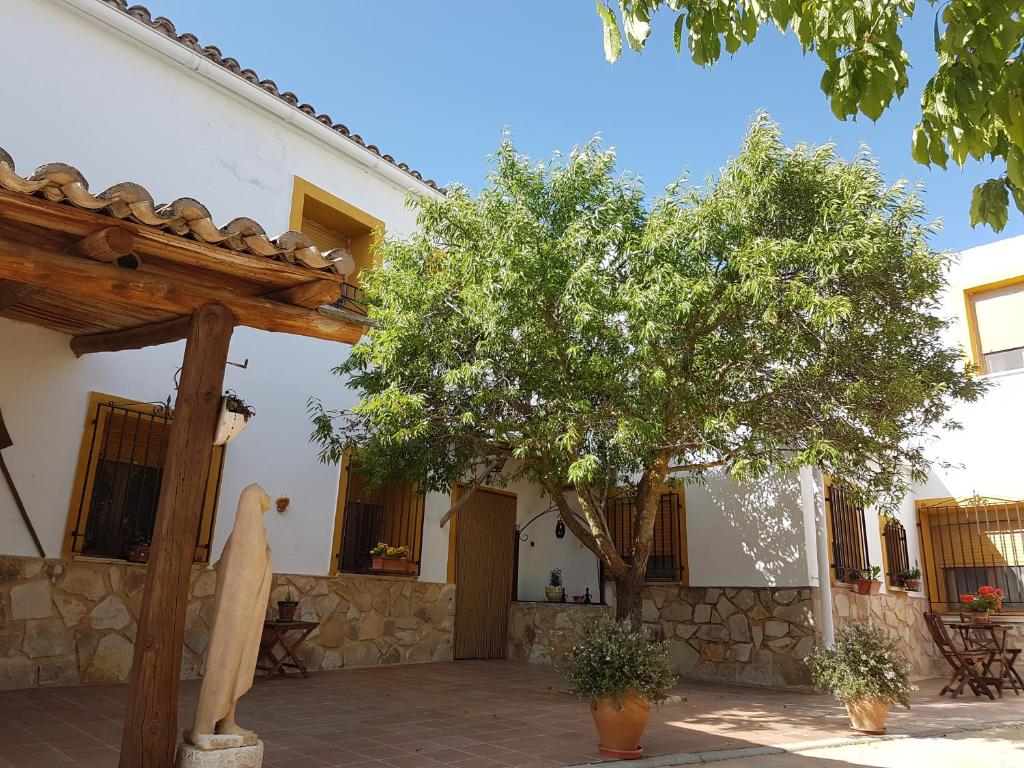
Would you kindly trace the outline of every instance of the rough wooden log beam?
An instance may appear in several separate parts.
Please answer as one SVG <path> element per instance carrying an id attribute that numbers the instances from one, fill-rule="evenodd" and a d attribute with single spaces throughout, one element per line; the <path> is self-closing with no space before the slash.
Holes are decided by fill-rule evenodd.
<path id="1" fill-rule="evenodd" d="M 181 659 L 190 578 L 204 490 L 206 486 L 223 387 L 224 372 L 234 320 L 229 310 L 220 304 L 206 304 L 191 317 L 174 412 L 174 425 L 167 448 L 146 582 L 137 631 L 119 766 L 123 768 L 173 768 L 178 734 L 176 719 Z"/>
<path id="2" fill-rule="evenodd" d="M 0 311 L 11 308 L 30 295 L 38 291 L 37 287 L 9 280 L 0 280 Z"/>
<path id="3" fill-rule="evenodd" d="M 167 321 L 149 324 L 129 329 L 76 336 L 71 339 L 70 346 L 76 356 L 98 352 L 117 351 L 143 348 L 178 341 L 187 337 L 191 318 L 186 316 Z"/>
<path id="4" fill-rule="evenodd" d="M 86 260 L 0 238 L 0 278 L 114 303 L 180 314 L 190 313 L 209 302 L 219 302 L 230 309 L 238 324 L 273 332 L 281 332 L 354 344 L 363 334 L 363 325 L 335 314 L 248 296 L 178 278 L 173 279 Z"/>
<path id="5" fill-rule="evenodd" d="M 309 308 L 314 308 L 331 304 L 338 300 L 341 295 L 341 285 L 340 280 L 335 283 L 323 280 L 316 280 L 277 291 L 264 295 L 262 298 Z"/>

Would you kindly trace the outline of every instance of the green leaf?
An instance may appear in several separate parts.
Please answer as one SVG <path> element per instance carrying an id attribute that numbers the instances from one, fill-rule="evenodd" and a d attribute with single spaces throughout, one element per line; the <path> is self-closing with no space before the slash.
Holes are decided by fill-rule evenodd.
<path id="1" fill-rule="evenodd" d="M 682 36 L 685 19 L 685 15 L 681 14 L 677 16 L 674 24 L 673 35 L 673 42 L 677 54 L 681 53 L 682 47 Z"/>
<path id="2" fill-rule="evenodd" d="M 1002 179 L 991 179 L 983 183 L 976 185 L 973 190 L 970 214 L 970 222 L 973 227 L 980 223 L 989 225 L 994 231 L 999 232 L 1005 227 L 1008 219 L 1008 195 L 1005 183 Z"/>
<path id="3" fill-rule="evenodd" d="M 605 56 L 608 62 L 613 63 L 622 55 L 622 39 L 615 14 L 610 8 L 599 0 L 597 0 L 596 10 L 603 23 Z"/>

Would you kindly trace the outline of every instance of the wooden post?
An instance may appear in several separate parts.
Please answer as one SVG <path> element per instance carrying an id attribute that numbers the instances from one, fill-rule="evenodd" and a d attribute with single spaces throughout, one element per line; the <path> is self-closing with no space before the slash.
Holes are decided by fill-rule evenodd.
<path id="1" fill-rule="evenodd" d="M 143 603 L 138 626 L 120 759 L 120 768 L 173 768 L 178 737 L 176 716 L 186 607 L 202 500 L 211 460 L 212 444 L 221 401 L 225 363 L 235 318 L 225 306 L 212 303 L 200 307 L 191 318 L 160 492 Z"/>

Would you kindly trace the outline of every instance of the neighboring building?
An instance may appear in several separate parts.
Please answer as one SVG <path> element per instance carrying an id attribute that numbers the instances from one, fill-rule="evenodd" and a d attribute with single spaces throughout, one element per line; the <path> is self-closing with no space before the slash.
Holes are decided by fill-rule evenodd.
<path id="1" fill-rule="evenodd" d="M 984 400 L 957 410 L 965 430 L 942 437 L 935 455 L 964 467 L 939 471 L 903 505 L 898 523 L 884 530 L 874 513 L 851 505 L 814 470 L 741 488 L 724 478 L 665 491 L 643 617 L 669 640 L 675 665 L 682 674 L 766 685 L 806 685 L 803 657 L 848 616 L 874 615 L 903 634 L 920 676 L 938 671 L 920 619 L 930 602 L 947 610 L 958 592 L 989 582 L 1008 590 L 1008 608 L 1024 610 L 1024 528 L 1017 503 L 1024 495 L 1015 439 L 1024 424 L 1024 237 L 968 251 L 954 273 L 943 312 L 958 318 L 952 333 L 981 365 L 994 387 Z M 341 467 L 319 464 L 306 408 L 310 395 L 333 407 L 351 406 L 356 398 L 330 370 L 349 354 L 345 345 L 238 328 L 232 342 L 226 384 L 257 410 L 250 427 L 214 458 L 197 544 L 182 673 L 195 677 L 201 670 L 215 575 L 206 566 L 217 559 L 231 526 L 235 502 L 243 486 L 257 480 L 275 497 L 288 497 L 287 509 L 266 515 L 276 577 L 272 604 L 290 590 L 300 599 L 302 614 L 322 622 L 304 648 L 313 669 L 473 657 L 558 661 L 584 619 L 607 607 L 542 604 L 548 571 L 562 568 L 567 594 L 614 599 L 593 555 L 559 525 L 547 499 L 526 483 L 480 492 L 446 525 L 440 525 L 455 495 L 423 494 L 404 484 L 371 493 L 345 460 Z M 272 233 L 298 229 L 323 250 L 346 248 L 355 263 L 341 306 L 358 312 L 358 270 L 369 267 L 369 245 L 383 232 L 405 236 L 416 227 L 405 196 L 442 194 L 433 184 L 221 53 L 120 0 L 7 0 L 0 67 L 27 74 L 0 82 L 0 145 L 11 154 L 23 179 L 31 166 L 59 160 L 73 164 L 98 189 L 126 179 L 144 184 L 159 201 L 196 194 L 219 224 L 243 214 Z M 40 559 L 8 489 L 0 485 L 0 688 L 126 680 L 146 567 L 125 562 L 130 546 L 144 542 L 152 526 L 164 443 L 173 422 L 162 405 L 172 397 L 183 344 L 74 358 L 67 334 L 21 323 L 16 303 L 0 307 L 0 408 L 14 443 L 2 453 L 48 556 Z M 381 539 L 411 548 L 415 572 L 394 577 L 373 571 L 368 548 Z M 880 564 L 888 577 L 879 597 L 857 597 L 843 581 L 851 570 Z M 916 561 L 926 572 L 924 589 L 911 594 L 897 585 L 894 573 Z M 628 503 L 617 499 L 609 513 L 619 541 L 627 538 Z M 0 166 L 0 195 L 12 193 L 15 169 Z M 59 179 L 66 169 L 49 167 L 41 177 Z"/>

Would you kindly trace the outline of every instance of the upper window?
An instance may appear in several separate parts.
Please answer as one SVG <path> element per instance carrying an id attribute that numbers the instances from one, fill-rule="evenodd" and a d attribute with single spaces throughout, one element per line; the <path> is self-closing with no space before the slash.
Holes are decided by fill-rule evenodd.
<path id="1" fill-rule="evenodd" d="M 831 543 L 831 566 L 835 580 L 841 582 L 850 582 L 870 575 L 871 565 L 869 558 L 864 508 L 843 485 L 837 482 L 829 481 L 827 485 L 828 527 Z"/>
<path id="2" fill-rule="evenodd" d="M 661 493 L 655 524 L 652 551 L 648 561 L 646 576 L 647 581 L 666 581 L 686 583 L 685 553 L 685 513 L 682 495 L 675 491 Z M 633 497 L 625 492 L 610 497 L 607 503 L 607 520 L 613 540 L 620 555 L 628 562 L 630 558 L 629 550 L 633 534 Z"/>
<path id="3" fill-rule="evenodd" d="M 1005 286 L 969 293 L 972 339 L 977 364 L 983 373 L 995 373 L 1013 370 L 1024 369 L 1024 281 Z"/>
<path id="4" fill-rule="evenodd" d="M 153 534 L 169 439 L 173 425 L 173 412 L 162 404 L 140 403 L 94 392 L 90 398 L 80 453 L 79 466 L 73 489 L 65 545 L 65 553 L 116 559 L 126 558 L 130 548 L 149 545 Z M 214 516 L 223 458 L 223 446 L 214 446 L 210 471 L 202 506 L 202 514 L 196 533 L 195 561 L 209 561 Z"/>
<path id="5" fill-rule="evenodd" d="M 341 475 L 340 499 L 333 552 L 333 560 L 338 573 L 377 573 L 370 550 L 382 542 L 393 548 L 406 547 L 409 553 L 404 563 L 407 567 L 406 574 L 418 574 L 421 553 L 425 503 L 425 495 L 415 483 L 399 482 L 373 487 L 360 476 L 358 466 L 349 453 L 345 455 Z"/>

